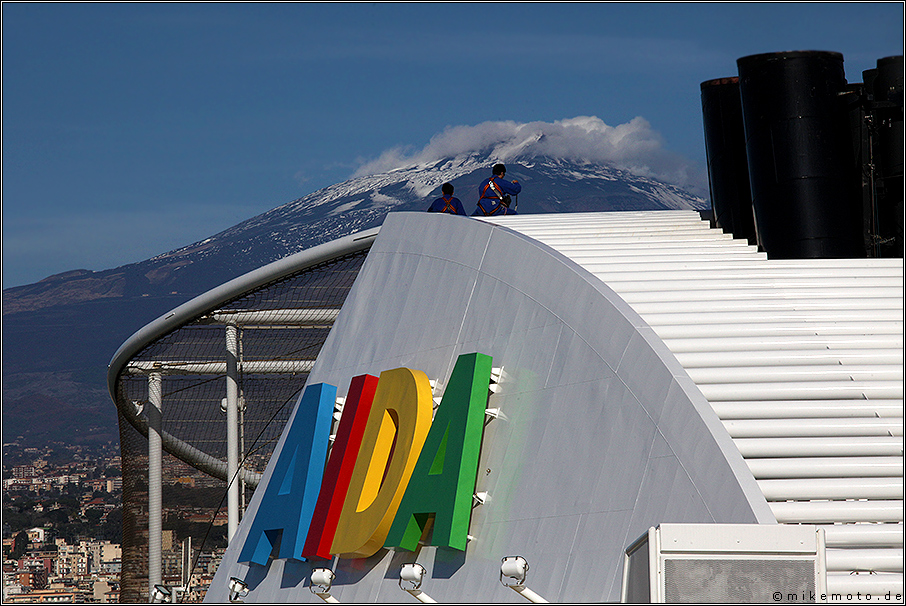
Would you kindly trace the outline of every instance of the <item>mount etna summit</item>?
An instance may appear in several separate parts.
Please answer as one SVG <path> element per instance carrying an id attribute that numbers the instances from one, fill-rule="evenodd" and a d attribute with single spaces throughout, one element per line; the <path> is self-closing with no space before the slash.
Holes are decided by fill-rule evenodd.
<path id="1" fill-rule="evenodd" d="M 469 213 L 476 207 L 478 184 L 490 174 L 490 167 L 499 160 L 507 163 L 507 179 L 517 179 L 524 186 L 517 203 L 520 214 L 534 213 L 682 209 L 706 210 L 708 201 L 676 185 L 614 162 L 559 157 L 534 151 L 543 146 L 545 134 L 538 133 L 503 151 L 499 145 L 433 160 L 419 160 L 375 174 L 362 175 L 310 194 L 252 218 L 207 239 L 137 263 L 102 271 L 73 270 L 27 285 L 3 290 L 3 442 L 31 446 L 56 441 L 82 442 L 117 440 L 115 410 L 107 395 L 105 373 L 110 357 L 123 341 L 149 321 L 210 288 L 277 259 L 360 230 L 380 225 L 389 211 L 424 211 L 446 182 L 450 182 Z"/>

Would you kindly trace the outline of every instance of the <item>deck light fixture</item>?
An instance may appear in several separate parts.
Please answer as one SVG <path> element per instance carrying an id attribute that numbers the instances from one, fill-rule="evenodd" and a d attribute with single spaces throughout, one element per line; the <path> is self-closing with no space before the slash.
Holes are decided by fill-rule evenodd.
<path id="1" fill-rule="evenodd" d="M 330 568 L 317 568 L 312 570 L 311 577 L 311 583 L 310 588 L 311 592 L 317 595 L 323 600 L 328 603 L 339 603 L 339 601 L 330 594 L 331 586 L 336 574 Z"/>
<path id="2" fill-rule="evenodd" d="M 512 589 L 531 602 L 536 603 L 549 603 L 545 599 L 524 585 L 529 567 L 529 565 L 525 558 L 518 556 L 507 556 L 502 559 L 500 571 L 500 581 L 503 585 Z"/>
<path id="3" fill-rule="evenodd" d="M 423 577 L 426 573 L 425 567 L 417 563 L 407 563 L 402 565 L 400 572 L 400 588 L 408 592 L 421 602 L 426 603 L 435 603 L 437 602 L 420 589 Z"/>
<path id="4" fill-rule="evenodd" d="M 151 603 L 170 603 L 172 600 L 172 593 L 169 587 L 155 583 L 150 595 L 151 599 Z"/>
<path id="5" fill-rule="evenodd" d="M 231 577 L 228 584 L 229 590 L 229 598 L 230 602 L 237 602 L 248 594 L 248 588 L 246 583 L 242 580 L 236 577 Z"/>

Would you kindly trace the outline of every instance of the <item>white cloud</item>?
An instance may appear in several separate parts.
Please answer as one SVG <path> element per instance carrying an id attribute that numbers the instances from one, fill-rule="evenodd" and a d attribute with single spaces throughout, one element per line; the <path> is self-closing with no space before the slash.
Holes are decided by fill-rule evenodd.
<path id="1" fill-rule="evenodd" d="M 703 171 L 691 161 L 664 148 L 662 138 L 643 117 L 637 117 L 625 124 L 611 126 L 594 116 L 580 116 L 553 122 L 540 122 L 520 123 L 513 121 L 486 122 L 473 126 L 453 126 L 434 136 L 426 146 L 413 152 L 408 148 L 393 148 L 385 151 L 378 158 L 363 163 L 353 176 L 374 174 L 434 162 L 447 157 L 455 157 L 472 153 L 487 153 L 502 162 L 506 162 L 524 153 L 531 155 L 543 155 L 570 160 L 607 163 L 641 176 L 653 177 L 670 183 L 696 190 L 703 186 Z"/>

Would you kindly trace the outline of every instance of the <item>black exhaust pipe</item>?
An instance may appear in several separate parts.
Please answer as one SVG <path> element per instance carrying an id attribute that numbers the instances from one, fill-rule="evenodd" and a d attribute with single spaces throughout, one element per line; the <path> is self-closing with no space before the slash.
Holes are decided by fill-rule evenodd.
<path id="1" fill-rule="evenodd" d="M 879 59 L 872 79 L 867 113 L 870 121 L 873 187 L 872 210 L 874 228 L 871 233 L 876 257 L 904 257 L 903 227 L 904 207 L 904 60 L 902 55 Z M 865 85 L 869 84 L 866 78 Z"/>
<path id="2" fill-rule="evenodd" d="M 855 158 L 844 96 L 847 90 L 841 53 L 819 51 L 793 51 L 746 56 L 737 61 L 749 176 L 759 242 L 770 258 L 831 258 L 864 257 L 859 167 Z"/>
<path id="3" fill-rule="evenodd" d="M 714 225 L 737 238 L 745 238 L 753 245 L 757 244 L 746 153 L 746 146 L 740 98 L 738 76 L 711 80 L 701 83 L 701 96 L 707 164 Z"/>

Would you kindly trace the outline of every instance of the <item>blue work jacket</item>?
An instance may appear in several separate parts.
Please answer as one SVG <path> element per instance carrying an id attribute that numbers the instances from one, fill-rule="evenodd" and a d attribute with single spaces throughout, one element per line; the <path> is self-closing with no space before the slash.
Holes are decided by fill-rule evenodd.
<path id="1" fill-rule="evenodd" d="M 449 214 L 453 214 L 466 216 L 467 214 L 459 198 L 442 196 L 434 201 L 428 209 L 427 212 L 444 212 Z"/>
<path id="2" fill-rule="evenodd" d="M 479 198 L 477 207 L 471 216 L 488 216 L 518 214 L 515 209 L 509 208 L 503 205 L 497 190 L 502 193 L 514 196 L 521 192 L 521 185 L 517 182 L 507 181 L 497 176 L 493 176 L 483 181 L 479 188 Z M 496 189 L 490 185 L 492 181 Z"/>

